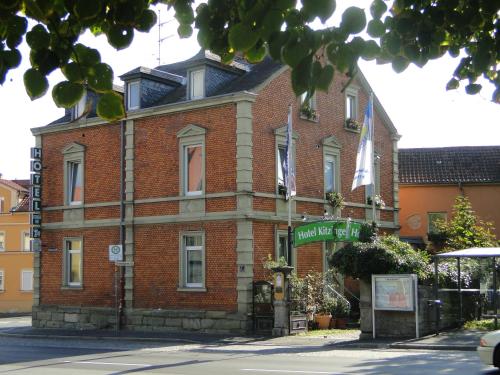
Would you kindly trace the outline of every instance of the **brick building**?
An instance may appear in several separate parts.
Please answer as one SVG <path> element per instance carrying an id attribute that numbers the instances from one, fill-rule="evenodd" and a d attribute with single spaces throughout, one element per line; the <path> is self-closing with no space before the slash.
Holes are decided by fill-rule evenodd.
<path id="1" fill-rule="evenodd" d="M 46 126 L 32 130 L 43 153 L 42 252 L 36 255 L 34 325 L 42 327 L 106 327 L 116 323 L 115 269 L 108 259 L 108 245 L 123 243 L 128 264 L 124 269 L 124 320 L 129 329 L 193 329 L 207 331 L 246 331 L 250 324 L 252 282 L 266 277 L 262 263 L 269 253 L 274 257 L 286 253 L 287 207 L 279 189 L 282 173 L 280 165 L 285 139 L 288 104 L 293 105 L 294 141 L 298 195 L 293 201 L 293 221 L 296 226 L 303 216 L 311 220 L 320 219 L 328 207 L 324 192 L 340 191 L 347 202 L 341 216 L 362 220 L 371 218 L 371 207 L 365 204 L 368 191 L 363 187 L 350 192 L 360 131 L 346 125 L 346 116 L 361 122 L 370 87 L 361 74 L 342 92 L 348 78 L 338 77 L 328 93 L 318 92 L 304 113 L 300 112 L 301 100 L 292 93 L 289 69 L 268 59 L 254 66 L 238 59 L 230 65 L 223 65 L 212 55 L 202 51 L 189 60 L 152 69 L 141 67 L 123 75 L 127 119 L 119 123 L 106 123 L 95 117 L 92 92 L 62 118 Z M 386 201 L 386 207 L 376 212 L 381 225 L 388 232 L 398 228 L 397 131 L 375 97 L 375 149 L 377 153 L 377 192 Z M 300 274 L 325 268 L 329 244 L 315 243 L 294 250 L 290 261 Z"/>

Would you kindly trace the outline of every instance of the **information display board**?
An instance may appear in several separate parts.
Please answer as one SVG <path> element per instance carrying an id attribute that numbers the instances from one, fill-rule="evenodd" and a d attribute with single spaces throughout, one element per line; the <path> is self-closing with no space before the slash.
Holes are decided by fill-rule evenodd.
<path id="1" fill-rule="evenodd" d="M 372 320 L 373 338 L 376 338 L 376 310 L 386 310 L 410 312 L 414 312 L 415 316 L 415 322 L 416 338 L 419 338 L 419 320 L 418 297 L 418 280 L 416 274 L 403 274 L 401 275 L 372 275 Z"/>
<path id="2" fill-rule="evenodd" d="M 373 280 L 374 298 L 374 310 L 414 311 L 414 280 L 413 275 L 373 275 L 372 282 Z"/>

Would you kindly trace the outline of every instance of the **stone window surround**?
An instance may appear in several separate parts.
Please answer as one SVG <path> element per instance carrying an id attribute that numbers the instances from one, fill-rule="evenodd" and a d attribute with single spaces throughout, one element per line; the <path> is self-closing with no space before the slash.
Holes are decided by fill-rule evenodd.
<path id="1" fill-rule="evenodd" d="M 5 205 L 5 201 L 3 196 L 1 196 L 0 199 L 0 212 L 1 214 L 4 210 Z"/>
<path id="2" fill-rule="evenodd" d="M 32 292 L 34 287 L 33 276 L 34 274 L 33 269 L 21 269 L 20 276 L 21 280 L 20 285 L 20 291 L 23 292 Z M 31 289 L 29 289 L 25 288 L 24 281 L 24 275 L 26 272 L 30 272 L 31 274 Z"/>
<path id="3" fill-rule="evenodd" d="M 0 269 L 0 292 L 4 292 L 5 290 L 5 273 L 3 269 Z"/>
<path id="4" fill-rule="evenodd" d="M 198 231 L 181 231 L 179 235 L 179 280 L 178 291 L 203 292 L 207 292 L 206 285 L 206 246 L 205 233 L 202 229 Z M 202 286 L 187 286 L 186 279 L 186 272 L 187 268 L 186 261 L 186 254 L 184 244 L 184 239 L 188 236 L 201 236 L 202 238 Z"/>
<path id="5" fill-rule="evenodd" d="M 126 88 L 127 110 L 135 110 L 140 109 L 141 105 L 140 104 L 140 81 L 138 78 L 137 80 L 133 80 L 127 83 Z M 132 89 L 131 91 L 131 86 L 135 85 L 133 86 L 137 85 L 137 87 L 139 98 L 139 104 L 135 106 L 131 106 L 131 96 L 130 96 Z"/>
<path id="6" fill-rule="evenodd" d="M 85 199 L 85 146 L 84 146 L 75 142 L 64 148 L 62 152 L 64 156 L 63 168 L 64 170 L 64 205 L 71 206 L 83 206 Z M 69 193 L 69 177 L 69 167 L 70 163 L 80 163 L 82 171 L 82 201 L 78 203 L 71 203 Z"/>
<path id="7" fill-rule="evenodd" d="M 83 237 L 65 237 L 63 240 L 63 260 L 62 285 L 62 289 L 83 289 L 83 275 L 84 251 L 84 244 Z M 80 241 L 80 283 L 76 283 L 70 284 L 69 279 L 69 271 L 70 273 L 69 264 L 69 250 L 67 249 L 67 245 L 68 241 Z"/>
<path id="8" fill-rule="evenodd" d="M 276 229 L 275 232 L 275 260 L 279 262 L 279 250 L 280 238 L 283 237 L 287 240 L 288 235 L 288 231 L 283 229 Z M 297 261 L 297 248 L 292 245 L 291 261 L 291 265 L 289 261 L 289 263 L 292 267 L 296 267 Z"/>
<path id="9" fill-rule="evenodd" d="M 342 147 L 338 140 L 332 135 L 332 136 L 324 138 L 322 141 L 323 149 L 323 172 L 326 163 L 329 158 L 333 159 L 334 165 L 334 184 L 333 191 L 338 192 L 342 192 L 341 177 L 341 159 L 340 161 L 341 149 Z M 326 195 L 326 178 L 324 178 L 324 191 Z"/>
<path id="10" fill-rule="evenodd" d="M 275 180 L 276 190 L 276 194 L 279 195 L 279 171 L 281 167 L 279 161 L 280 160 L 279 155 L 279 146 L 286 146 L 286 137 L 287 125 L 274 130 L 275 136 L 275 166 L 276 166 L 275 170 L 276 176 Z M 298 138 L 298 134 L 293 130 L 292 139 L 293 146 L 292 149 L 292 155 L 293 161 L 295 168 L 295 174 L 297 174 L 296 153 L 296 142 Z M 298 191 L 298 186 L 296 186 L 296 187 Z"/>
<path id="11" fill-rule="evenodd" d="M 176 134 L 179 141 L 179 196 L 203 196 L 205 193 L 206 177 L 205 173 L 206 157 L 205 137 L 206 133 L 206 129 L 196 125 L 188 125 Z M 185 150 L 187 146 L 191 146 L 193 145 L 201 145 L 202 149 L 202 188 L 201 193 L 194 194 L 192 193 L 187 194 L 187 163 Z"/>

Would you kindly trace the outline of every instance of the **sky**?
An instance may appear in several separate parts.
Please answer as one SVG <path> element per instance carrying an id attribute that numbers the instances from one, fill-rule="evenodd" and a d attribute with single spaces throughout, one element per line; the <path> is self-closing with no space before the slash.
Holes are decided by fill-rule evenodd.
<path id="1" fill-rule="evenodd" d="M 493 87 L 485 87 L 479 95 L 468 96 L 463 89 L 446 91 L 445 87 L 459 61 L 447 57 L 429 62 L 423 69 L 411 65 L 404 73 L 396 74 L 389 65 L 377 65 L 373 62 L 361 62 L 360 67 L 378 98 L 402 137 L 399 143 L 399 148 L 495 145 L 500 145 L 500 105 L 490 102 Z M 24 58 L 21 66 L 8 74 L 6 81 L 0 89 L 0 171 L 4 179 L 29 179 L 30 149 L 35 144 L 30 129 L 44 125 L 62 116 L 65 110 L 56 107 L 50 94 L 51 88 L 43 98 L 31 102 L 25 91 L 22 76 L 29 67 L 28 48 L 24 45 L 21 51 Z M 161 22 L 169 21 L 159 29 L 157 25 L 147 34 L 137 32 L 131 47 L 118 52 L 108 45 L 104 36 L 97 38 L 91 35 L 85 35 L 80 39 L 83 43 L 99 50 L 102 60 L 113 67 L 115 74 L 115 83 L 121 84 L 118 76 L 139 66 L 154 67 L 158 65 L 158 38 L 165 38 L 161 44 L 161 64 L 184 60 L 195 54 L 199 49 L 195 36 L 181 41 L 177 36 L 175 22 L 163 7 L 161 13 Z M 63 79 L 62 73 L 55 72 L 48 78 L 52 86 Z"/>

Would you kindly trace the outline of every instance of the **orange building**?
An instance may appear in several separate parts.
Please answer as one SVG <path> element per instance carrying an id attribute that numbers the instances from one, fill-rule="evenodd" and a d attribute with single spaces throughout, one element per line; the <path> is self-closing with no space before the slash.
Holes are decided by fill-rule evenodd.
<path id="1" fill-rule="evenodd" d="M 31 312 L 33 293 L 33 256 L 30 250 L 30 229 L 28 189 L 30 180 L 8 180 L 0 178 L 0 312 Z"/>
<path id="2" fill-rule="evenodd" d="M 418 148 L 399 150 L 400 208 L 401 238 L 420 247 L 424 247 L 427 240 L 427 234 L 434 230 L 433 221 L 438 218 L 447 219 L 451 217 L 453 204 L 457 195 L 465 195 L 470 201 L 473 209 L 479 218 L 494 223 L 496 237 L 500 240 L 500 146 L 480 146 L 472 147 Z"/>

